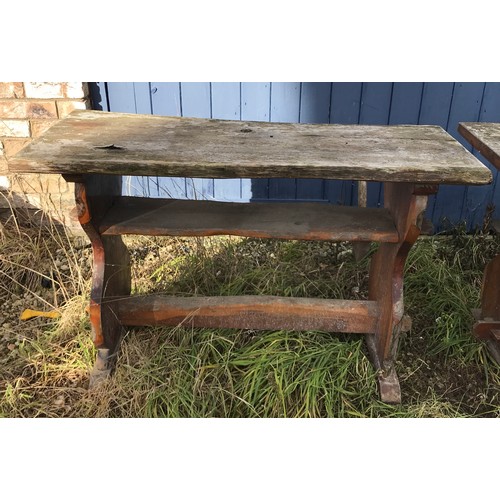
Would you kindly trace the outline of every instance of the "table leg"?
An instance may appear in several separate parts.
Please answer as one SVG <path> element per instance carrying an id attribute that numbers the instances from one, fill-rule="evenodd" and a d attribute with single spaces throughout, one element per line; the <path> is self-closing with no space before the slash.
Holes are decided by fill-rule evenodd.
<path id="1" fill-rule="evenodd" d="M 481 309 L 478 315 L 478 320 L 474 325 L 473 332 L 476 337 L 485 341 L 488 348 L 494 360 L 500 365 L 500 255 L 497 255 L 493 260 L 488 263 L 484 271 L 483 282 L 481 294 Z"/>
<path id="2" fill-rule="evenodd" d="M 359 262 L 368 255 L 370 248 L 370 242 L 362 241 L 358 242 L 353 242 L 353 251 L 356 262 Z M 367 207 L 367 181 L 358 181 L 358 207 Z"/>
<path id="3" fill-rule="evenodd" d="M 422 195 L 416 186 L 409 184 L 397 184 L 388 183 L 384 184 L 384 205 L 391 211 L 399 233 L 399 243 L 381 243 L 371 262 L 369 285 L 369 299 L 378 301 L 381 312 L 376 334 L 368 340 L 368 345 L 374 365 L 379 371 L 378 381 L 382 401 L 389 403 L 401 403 L 401 395 L 398 378 L 394 368 L 394 363 L 397 351 L 398 340 L 404 324 L 403 319 L 404 308 L 403 295 L 403 277 L 404 267 L 408 253 L 420 234 L 421 218 L 427 202 L 427 195 Z"/>
<path id="4" fill-rule="evenodd" d="M 82 227 L 91 241 L 93 256 L 92 285 L 89 312 L 94 344 L 97 348 L 97 358 L 90 380 L 90 386 L 94 385 L 109 375 L 112 370 L 123 332 L 123 328 L 113 311 L 110 303 L 105 302 L 106 297 L 117 297 L 130 295 L 131 285 L 130 260 L 128 250 L 122 240 L 121 236 L 108 236 L 100 235 L 97 229 L 97 217 L 93 217 L 93 200 L 100 210 L 95 213 L 102 213 L 107 197 L 98 197 L 87 196 L 87 189 L 85 183 L 76 183 L 75 188 L 75 197 L 79 220 Z M 111 196 L 107 202 L 111 203 Z"/>

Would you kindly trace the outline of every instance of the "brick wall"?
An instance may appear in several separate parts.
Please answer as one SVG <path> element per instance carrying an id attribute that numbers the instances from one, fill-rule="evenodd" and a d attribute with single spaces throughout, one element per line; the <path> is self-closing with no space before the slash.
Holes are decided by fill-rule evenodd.
<path id="1" fill-rule="evenodd" d="M 33 139 L 41 134 L 60 119 L 66 117 L 72 110 L 90 108 L 88 85 L 83 82 L 0 82 L 0 209 L 12 206 L 40 213 L 50 214 L 53 218 L 71 228 L 78 229 L 77 221 L 71 212 L 74 206 L 73 185 L 66 183 L 61 176 L 37 174 L 10 176 L 7 171 L 9 158 L 13 156 Z"/>

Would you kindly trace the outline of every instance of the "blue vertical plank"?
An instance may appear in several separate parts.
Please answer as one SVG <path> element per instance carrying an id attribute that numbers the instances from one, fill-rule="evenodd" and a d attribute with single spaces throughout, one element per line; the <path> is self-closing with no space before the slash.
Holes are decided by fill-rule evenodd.
<path id="1" fill-rule="evenodd" d="M 153 114 L 163 116 L 181 116 L 180 87 L 180 82 L 151 82 L 151 97 Z"/>
<path id="2" fill-rule="evenodd" d="M 240 120 L 241 116 L 240 89 L 240 82 L 214 82 L 211 86 L 212 110 L 212 118 L 216 119 L 231 120 Z"/>
<path id="3" fill-rule="evenodd" d="M 180 86 L 180 82 L 151 82 L 151 98 L 152 112 L 155 115 L 168 116 L 181 116 L 181 107 Z M 150 178 L 150 183 L 157 183 L 158 191 L 160 197 L 180 199 L 186 199 L 186 179 L 182 177 L 158 177 L 154 178 Z"/>
<path id="4" fill-rule="evenodd" d="M 209 118 L 211 117 L 211 93 L 210 89 L 211 85 L 209 82 L 181 82 L 181 102 L 182 116 L 186 117 Z"/>
<path id="5" fill-rule="evenodd" d="M 270 120 L 273 122 L 285 122 L 298 123 L 300 119 L 300 101 L 301 83 L 293 83 L 273 82 L 271 85 L 271 109 Z M 269 179 L 269 199 L 296 199 L 296 179 Z"/>
<path id="6" fill-rule="evenodd" d="M 500 83 L 490 83 L 485 83 L 485 89 L 481 108 L 479 117 L 481 122 L 500 122 Z"/>
<path id="7" fill-rule="evenodd" d="M 456 83 L 455 85 L 453 98 L 447 130 L 450 135 L 460 142 L 471 152 L 472 146 L 460 135 L 457 129 L 459 121 L 477 121 L 479 117 L 481 106 L 485 88 L 485 83 L 471 83 Z"/>
<path id="8" fill-rule="evenodd" d="M 181 104 L 182 116 L 188 117 L 207 118 L 211 118 L 212 114 L 211 91 L 211 84 L 208 82 L 194 82 L 184 83 L 181 83 Z M 214 195 L 214 184 L 213 179 L 191 179 L 186 179 L 186 191 L 188 199 L 213 199 Z"/>
<path id="9" fill-rule="evenodd" d="M 300 123 L 329 123 L 331 96 L 331 83 L 319 82 L 321 83 L 306 82 L 302 83 L 300 102 Z M 297 200 L 324 200 L 324 188 L 325 181 L 318 179 L 298 179 L 296 185 Z"/>
<path id="10" fill-rule="evenodd" d="M 276 82 L 271 83 L 271 113 L 270 120 L 271 122 L 294 123 L 299 123 L 300 105 L 300 101 L 301 83 Z"/>
<path id="11" fill-rule="evenodd" d="M 448 82 L 430 82 L 424 84 L 423 89 L 421 106 L 418 124 L 431 125 L 437 125 L 446 130 L 448 123 L 454 87 L 454 83 Z"/>
<path id="12" fill-rule="evenodd" d="M 300 105 L 300 123 L 329 123 L 331 96 L 331 90 L 332 84 L 323 82 L 302 82 Z"/>
<path id="13" fill-rule="evenodd" d="M 261 121 L 266 122 L 270 120 L 270 90 L 271 84 L 268 82 L 241 82 L 241 119 L 251 121 Z M 255 200 L 265 200 L 269 198 L 269 179 L 252 179 L 250 187 L 246 181 L 242 185 L 242 197 Z"/>
<path id="14" fill-rule="evenodd" d="M 360 115 L 359 124 L 383 125 L 387 125 L 389 122 L 390 107 L 392 95 L 393 85 L 392 83 L 380 82 L 363 83 L 363 88 L 361 100 Z"/>
<path id="15" fill-rule="evenodd" d="M 135 91 L 133 82 L 110 82 L 107 84 L 108 88 L 108 93 L 109 111 L 113 112 L 132 113 L 136 113 L 135 96 Z"/>
<path id="16" fill-rule="evenodd" d="M 151 88 L 149 82 L 134 82 L 133 87 L 134 85 L 135 108 L 135 112 L 139 114 L 152 114 Z"/>
<path id="17" fill-rule="evenodd" d="M 107 82 L 108 100 L 108 111 L 114 112 L 136 113 L 135 102 L 135 96 L 134 87 L 132 82 Z M 128 195 L 134 195 L 139 196 L 143 194 L 143 187 L 140 182 L 140 178 L 129 176 L 123 176 L 123 180 L 122 193 Z"/>
<path id="18" fill-rule="evenodd" d="M 389 125 L 412 124 L 417 124 L 419 117 L 421 108 L 423 93 L 423 83 L 403 82 L 405 83 L 394 83 L 393 86 L 392 96 L 390 106 Z"/>
<path id="19" fill-rule="evenodd" d="M 402 83 L 394 83 L 391 102 L 389 121 L 389 125 L 408 124 L 417 124 L 422 101 L 423 83 L 417 83 L 406 82 Z"/>
<path id="20" fill-rule="evenodd" d="M 486 88 L 486 83 L 465 83 L 463 84 L 458 84 L 454 94 L 464 95 L 463 99 L 467 101 L 467 105 L 458 113 L 454 114 L 452 109 L 450 116 L 450 122 L 448 128 L 448 132 L 465 146 L 472 152 L 473 148 L 458 132 L 458 123 L 461 121 L 476 121 L 480 119 L 481 109 Z M 481 226 L 484 213 L 481 213 L 481 209 L 486 205 L 484 196 L 481 196 L 481 188 L 475 189 L 475 187 L 463 186 L 461 189 L 463 200 L 461 210 L 457 215 L 457 219 L 453 223 L 464 221 L 468 231 L 475 229 L 474 224 Z"/>
<path id="21" fill-rule="evenodd" d="M 125 184 L 129 184 L 136 193 L 142 196 L 159 196 L 159 193 L 157 177 L 139 176 L 125 176 L 124 179 Z M 151 114 L 152 112 L 150 87 L 149 82 L 134 82 L 135 112 L 139 114 Z"/>
<path id="22" fill-rule="evenodd" d="M 122 176 L 122 180 L 123 184 L 122 193 L 127 196 L 132 196 L 149 197 L 155 194 L 155 192 L 151 192 L 151 187 L 149 183 L 149 177 L 143 176 Z"/>
<path id="23" fill-rule="evenodd" d="M 347 124 L 358 124 L 359 122 L 360 106 L 362 94 L 362 83 L 356 83 L 332 83 L 331 107 L 330 118 L 330 123 Z"/>
<path id="24" fill-rule="evenodd" d="M 472 229 L 483 225 L 485 215 L 495 206 L 494 216 L 497 217 L 500 212 L 497 208 L 500 201 L 500 197 L 497 193 L 498 181 L 498 170 L 477 151 L 473 148 L 473 154 L 491 170 L 493 177 L 493 182 L 491 185 L 479 186 L 469 186 L 462 216 L 469 220 Z M 479 121 L 484 122 L 500 122 L 500 83 L 486 83 L 479 116 Z"/>
<path id="25" fill-rule="evenodd" d="M 461 143 L 469 150 L 473 148 L 460 135 L 457 130 L 459 121 L 477 121 L 479 116 L 481 104 L 485 87 L 485 83 L 455 83 L 447 128 L 447 132 Z M 449 225 L 457 225 L 462 219 L 462 212 L 465 205 L 465 199 L 467 195 L 467 188 L 463 186 L 441 186 L 435 201 L 432 220 L 438 231 L 444 229 Z M 467 226 L 470 230 L 470 220 L 467 220 Z"/>
<path id="26" fill-rule="evenodd" d="M 339 83 L 332 83 L 332 90 L 330 112 L 330 123 L 351 125 L 359 123 L 360 106 L 363 86 L 360 82 L 343 82 Z M 345 205 L 350 205 L 357 203 L 357 182 L 349 181 L 340 181 L 330 180 L 325 182 L 325 196 L 331 203 Z"/>
<path id="27" fill-rule="evenodd" d="M 421 107 L 418 124 L 429 125 L 436 125 L 441 127 L 445 130 L 447 129 L 454 87 L 454 83 L 450 82 L 426 82 L 423 87 Z M 425 217 L 433 221 L 433 216 L 436 199 L 439 195 L 439 191 L 437 195 L 428 196 L 428 202 Z"/>
<path id="28" fill-rule="evenodd" d="M 137 113 L 136 94 L 136 85 L 132 82 L 108 82 L 108 93 L 109 111 L 113 112 L 130 113 Z M 130 196 L 150 196 L 148 178 L 139 176 L 123 176 L 123 193 Z M 139 92 L 144 89 L 139 86 Z"/>
<path id="29" fill-rule="evenodd" d="M 228 120 L 240 120 L 241 116 L 241 104 L 240 83 L 236 82 L 226 83 L 212 83 L 212 118 Z M 241 187 L 242 183 L 240 179 L 214 179 L 214 196 L 217 200 L 224 201 L 241 201 Z"/>
<path id="30" fill-rule="evenodd" d="M 296 180 L 296 199 L 299 201 L 322 201 L 325 199 L 324 192 L 324 180 L 318 179 L 312 179 L 302 178 Z"/>
<path id="31" fill-rule="evenodd" d="M 372 82 L 363 84 L 360 112 L 359 124 L 386 125 L 389 123 L 390 108 L 393 89 L 393 84 L 384 82 Z M 367 206 L 374 207 L 379 207 L 382 203 L 382 183 L 367 182 Z"/>
<path id="32" fill-rule="evenodd" d="M 124 185 L 127 186 L 127 192 L 133 195 L 145 196 L 150 197 L 154 196 L 155 197 L 159 196 L 157 177 L 139 176 L 124 176 L 123 179 Z M 135 105 L 135 113 L 142 114 L 151 114 L 152 112 L 150 88 L 149 82 L 134 82 L 133 84 Z"/>
<path id="33" fill-rule="evenodd" d="M 241 120 L 258 121 L 268 122 L 270 119 L 270 83 L 266 82 L 241 82 Z"/>

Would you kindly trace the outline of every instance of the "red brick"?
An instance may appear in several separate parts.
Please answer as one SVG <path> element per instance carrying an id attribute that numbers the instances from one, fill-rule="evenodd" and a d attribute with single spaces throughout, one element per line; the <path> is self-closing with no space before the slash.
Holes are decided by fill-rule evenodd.
<path id="1" fill-rule="evenodd" d="M 15 120 L 1 119 L 0 117 L 0 137 L 30 137 L 30 131 L 29 122 L 26 120 Z"/>
<path id="2" fill-rule="evenodd" d="M 31 133 L 32 137 L 37 137 L 44 133 L 47 130 L 59 120 L 33 120 L 29 123 L 31 123 Z"/>
<path id="3" fill-rule="evenodd" d="M 24 147 L 31 142 L 31 139 L 17 138 L 3 138 L 2 140 L 4 151 L 4 153 L 7 158 L 11 158 L 13 156 L 18 152 Z"/>
<path id="4" fill-rule="evenodd" d="M 53 119 L 57 118 L 57 113 L 56 106 L 55 102 L 51 101 L 37 101 L 28 103 L 27 118 L 48 119 Z"/>
<path id="5" fill-rule="evenodd" d="M 0 100 L 0 117 L 5 118 L 28 118 L 49 119 L 57 118 L 57 114 L 55 102 L 51 101 L 37 101 L 15 100 Z"/>
<path id="6" fill-rule="evenodd" d="M 27 108 L 27 103 L 23 101 L 12 99 L 7 100 L 0 100 L 0 118 L 26 118 Z"/>
<path id="7" fill-rule="evenodd" d="M 59 196 L 68 191 L 68 183 L 59 175 L 27 174 L 13 176 L 11 180 L 12 190 L 16 192 L 28 194 L 55 194 Z"/>
<path id="8" fill-rule="evenodd" d="M 88 87 L 87 83 L 81 82 L 65 82 L 62 86 L 65 97 L 72 99 L 78 99 L 85 98 L 88 94 Z"/>
<path id="9" fill-rule="evenodd" d="M 26 97 L 31 98 L 64 98 L 65 96 L 63 84 L 62 82 L 24 82 L 25 93 Z"/>
<path id="10" fill-rule="evenodd" d="M 78 109 L 89 109 L 90 106 L 88 101 L 84 100 L 72 100 L 64 101 L 60 100 L 62 101 L 57 101 L 57 106 L 58 114 L 59 118 L 63 118 L 70 114 L 73 110 Z"/>
<path id="11" fill-rule="evenodd" d="M 23 84 L 22 82 L 0 82 L 0 98 L 22 98 L 25 96 Z"/>
<path id="12" fill-rule="evenodd" d="M 5 157 L 1 156 L 0 157 L 0 175 L 3 174 L 7 174 L 8 172 L 8 163 Z"/>

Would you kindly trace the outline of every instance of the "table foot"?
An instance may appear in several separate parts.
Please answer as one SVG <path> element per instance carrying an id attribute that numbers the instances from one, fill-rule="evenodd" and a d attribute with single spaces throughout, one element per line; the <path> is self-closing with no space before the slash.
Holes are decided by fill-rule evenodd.
<path id="1" fill-rule="evenodd" d="M 489 352 L 496 363 L 500 365 L 500 321 L 489 319 L 480 319 L 482 315 L 482 311 L 476 311 L 474 315 L 477 320 L 473 327 L 473 333 L 476 338 L 484 342 Z"/>
<path id="2" fill-rule="evenodd" d="M 398 377 L 395 368 L 391 367 L 388 371 L 380 371 L 378 375 L 378 383 L 380 395 L 382 402 L 390 404 L 401 404 L 401 391 Z"/>
<path id="3" fill-rule="evenodd" d="M 96 361 L 92 371 L 90 375 L 89 389 L 93 389 L 101 385 L 104 381 L 108 379 L 114 367 L 114 361 L 117 356 L 110 355 L 110 350 L 105 348 L 100 348 L 97 350 Z"/>
<path id="4" fill-rule="evenodd" d="M 475 311 L 474 316 L 477 320 L 473 327 L 472 332 L 476 338 L 484 341 L 493 359 L 500 365 L 500 321 L 490 318 L 480 319 L 482 315 L 482 311 Z"/>
<path id="5" fill-rule="evenodd" d="M 487 339 L 485 343 L 488 350 L 490 354 L 494 360 L 499 366 L 500 364 L 500 343 L 496 340 Z"/>
<path id="6" fill-rule="evenodd" d="M 366 342 L 372 363 L 377 371 L 377 381 L 381 400 L 385 403 L 392 404 L 401 404 L 401 391 L 398 377 L 395 369 L 392 360 L 385 360 L 383 365 L 378 355 L 376 339 L 374 335 L 367 335 Z"/>

